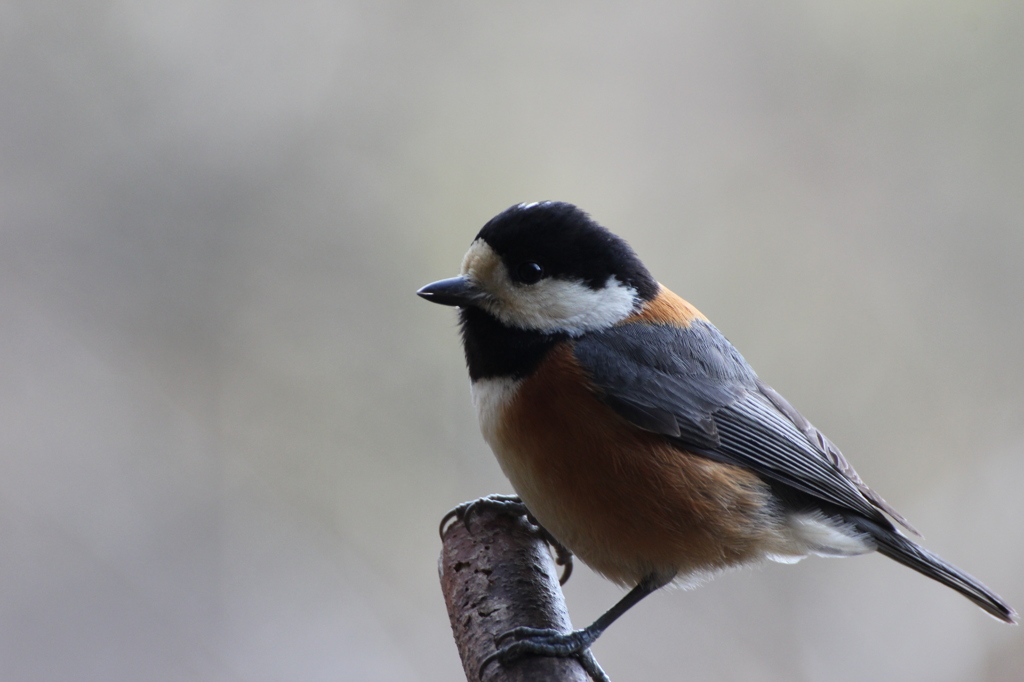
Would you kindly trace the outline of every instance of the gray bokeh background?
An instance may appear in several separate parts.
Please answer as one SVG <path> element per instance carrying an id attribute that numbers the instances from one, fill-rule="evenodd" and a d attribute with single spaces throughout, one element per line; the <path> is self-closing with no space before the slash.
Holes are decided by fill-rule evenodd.
<path id="1" fill-rule="evenodd" d="M 707 313 L 759 371 L 840 446 L 866 479 L 925 533 L 929 547 L 984 579 L 1019 608 L 1024 607 L 1024 359 L 1024 5 L 1016 2 L 471 2 L 5 1 L 0 10 L 0 678 L 7 680 L 455 680 L 461 675 L 436 579 L 437 520 L 455 502 L 509 488 L 477 432 L 452 311 L 423 303 L 412 294 L 421 284 L 453 274 L 479 225 L 513 202 L 550 198 L 572 201 L 630 240 L 658 278 Z M 696 591 L 665 591 L 630 612 L 594 649 L 614 680 L 1018 680 L 1024 677 L 1024 637 L 945 589 L 877 555 L 731 573 Z M 622 593 L 582 568 L 565 589 L 575 623 L 586 624 Z"/>

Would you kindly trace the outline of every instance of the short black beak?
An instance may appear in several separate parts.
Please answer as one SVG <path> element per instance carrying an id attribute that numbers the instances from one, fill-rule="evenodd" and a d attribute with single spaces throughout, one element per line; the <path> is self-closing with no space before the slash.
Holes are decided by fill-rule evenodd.
<path id="1" fill-rule="evenodd" d="M 452 306 L 466 306 L 479 299 L 481 294 L 480 290 L 466 277 L 460 276 L 439 281 L 426 285 L 416 292 L 420 297 L 435 303 Z"/>

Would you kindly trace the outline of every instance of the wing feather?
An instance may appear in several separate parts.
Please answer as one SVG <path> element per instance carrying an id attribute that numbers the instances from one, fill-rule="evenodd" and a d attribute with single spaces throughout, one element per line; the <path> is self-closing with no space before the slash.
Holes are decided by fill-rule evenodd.
<path id="1" fill-rule="evenodd" d="M 696 319 L 687 328 L 636 322 L 585 335 L 575 341 L 574 352 L 577 360 L 593 381 L 599 398 L 635 426 L 667 437 L 681 448 L 721 461 L 744 466 L 771 480 L 890 526 L 881 511 L 913 530 L 884 500 L 866 486 L 836 447 L 775 391 L 761 381 L 738 352 L 712 324 Z"/>

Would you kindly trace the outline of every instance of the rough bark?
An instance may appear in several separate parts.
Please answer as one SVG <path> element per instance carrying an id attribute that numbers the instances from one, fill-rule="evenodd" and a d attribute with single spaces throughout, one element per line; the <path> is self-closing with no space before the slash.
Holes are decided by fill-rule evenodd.
<path id="1" fill-rule="evenodd" d="M 445 531 L 439 566 L 440 579 L 454 635 L 468 682 L 570 681 L 589 682 L 589 676 L 576 658 L 527 657 L 508 664 L 490 663 L 480 676 L 480 663 L 497 648 L 497 639 L 510 629 L 521 626 L 571 631 L 571 625 L 560 587 L 555 564 L 545 542 L 525 519 L 491 509 L 482 509 L 469 514 L 469 526 L 457 518 Z"/>

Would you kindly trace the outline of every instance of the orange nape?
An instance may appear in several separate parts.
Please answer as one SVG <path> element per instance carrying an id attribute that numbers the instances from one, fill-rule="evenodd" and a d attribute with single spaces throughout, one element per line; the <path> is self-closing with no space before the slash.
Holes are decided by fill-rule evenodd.
<path id="1" fill-rule="evenodd" d="M 708 321 L 706 317 L 690 303 L 659 283 L 659 292 L 655 298 L 645 303 L 640 311 L 623 320 L 618 326 L 639 322 L 644 322 L 652 324 L 668 324 L 686 328 L 695 320 L 701 320 Z"/>

